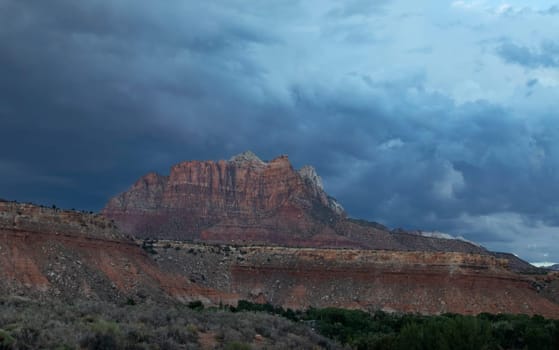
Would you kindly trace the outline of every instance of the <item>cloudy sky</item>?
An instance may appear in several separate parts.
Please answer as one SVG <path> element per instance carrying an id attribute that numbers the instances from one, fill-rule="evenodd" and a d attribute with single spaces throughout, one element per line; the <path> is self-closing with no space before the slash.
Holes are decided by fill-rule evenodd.
<path id="1" fill-rule="evenodd" d="M 147 171 L 166 173 L 171 165 L 189 159 L 226 159 L 249 148 L 265 160 L 287 153 L 296 167 L 312 163 L 324 179 L 326 190 L 343 204 L 351 216 L 375 220 L 393 227 L 442 231 L 472 239 L 492 249 L 513 252 L 530 261 L 559 261 L 559 1 L 436 1 L 364 0 L 205 1 L 183 0 L 149 1 L 125 0 L 0 0 L 0 197 L 76 209 L 99 210 L 110 196 L 122 191 Z"/>

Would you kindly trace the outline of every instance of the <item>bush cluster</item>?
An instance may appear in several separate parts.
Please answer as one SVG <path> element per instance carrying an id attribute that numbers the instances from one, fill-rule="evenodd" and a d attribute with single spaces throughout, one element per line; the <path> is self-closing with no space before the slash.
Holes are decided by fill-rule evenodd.
<path id="1" fill-rule="evenodd" d="M 134 350 L 141 349 L 198 349 L 204 347 L 219 349 L 250 349 L 255 348 L 278 349 L 314 349 L 318 346 L 329 349 L 339 348 L 335 342 L 317 334 L 303 324 L 298 324 L 281 317 L 264 313 L 232 313 L 228 307 L 216 308 L 204 308 L 201 302 L 193 302 L 186 304 L 175 303 L 125 302 L 119 305 L 102 301 L 78 300 L 67 304 L 60 301 L 41 302 L 18 297 L 0 298 L 0 350 L 39 349 L 103 349 L 107 350 L 116 349 Z"/>
<path id="2" fill-rule="evenodd" d="M 267 304 L 257 304 L 241 300 L 236 307 L 205 308 L 201 302 L 194 301 L 187 304 L 138 302 L 119 305 L 98 301 L 76 301 L 72 303 L 34 301 L 18 297 L 0 299 L 0 350 L 11 350 L 44 348 L 61 349 L 197 349 L 204 346 L 219 349 L 343 349 L 465 350 L 501 349 L 544 350 L 559 349 L 559 321 L 546 319 L 540 316 L 482 314 L 475 316 L 448 314 L 437 316 L 426 316 L 414 314 L 390 314 L 382 312 L 369 313 L 362 311 L 331 308 L 296 311 Z"/>
<path id="3" fill-rule="evenodd" d="M 550 350 L 559 349 L 559 321 L 546 319 L 540 316 L 514 315 L 501 314 L 497 315 L 483 314 L 472 316 L 453 314 L 446 314 L 438 316 L 427 316 L 415 314 L 389 314 L 381 311 L 370 313 L 362 311 L 332 308 L 316 309 L 311 308 L 303 312 L 286 309 L 268 304 L 255 304 L 242 300 L 232 311 L 252 311 L 265 312 L 286 317 L 291 320 L 305 323 L 316 329 L 320 334 L 356 349 L 372 349 L 387 350 L 391 349 L 414 350 L 484 350 L 514 349 L 523 350 Z"/>

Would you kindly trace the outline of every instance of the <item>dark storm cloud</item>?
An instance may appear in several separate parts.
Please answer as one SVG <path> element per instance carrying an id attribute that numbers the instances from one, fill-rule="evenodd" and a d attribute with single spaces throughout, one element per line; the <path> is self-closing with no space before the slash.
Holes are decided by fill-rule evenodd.
<path id="1" fill-rule="evenodd" d="M 529 121 L 515 118 L 506 109 L 484 102 L 478 102 L 457 106 L 443 96 L 424 92 L 418 97 L 427 107 L 423 110 L 402 92 L 421 81 L 410 80 L 388 89 L 381 83 L 384 100 L 371 98 L 371 106 L 364 105 L 362 110 L 347 107 L 363 105 L 352 98 L 347 101 L 326 95 L 320 103 L 313 94 L 313 104 L 330 107 L 320 115 L 343 115 L 339 125 L 323 125 L 322 131 L 328 130 L 344 137 L 343 147 L 324 147 L 339 152 L 330 156 L 329 169 L 326 165 L 326 184 L 334 188 L 341 203 L 349 203 L 352 215 L 376 219 L 392 226 L 402 226 L 410 228 L 435 229 L 468 234 L 468 238 L 483 242 L 501 243 L 513 240 L 503 232 L 506 221 L 490 227 L 479 227 L 470 222 L 466 227 L 459 217 L 462 212 L 473 218 L 496 212 L 519 212 L 553 226 L 558 202 L 553 195 L 558 191 L 555 159 L 557 146 L 552 135 L 559 136 L 557 130 L 558 122 L 550 119 Z M 376 121 L 363 125 L 356 120 L 371 117 Z M 548 127 L 547 131 L 541 130 L 537 132 L 530 130 L 536 125 Z M 380 101 L 398 101 L 398 107 Z M 521 231 L 523 225 L 514 231 L 511 227 L 510 233 Z M 379 86 L 370 83 L 372 91 Z M 528 226 L 525 218 L 520 224 Z"/>
<path id="2" fill-rule="evenodd" d="M 497 47 L 497 52 L 500 57 L 507 62 L 516 64 L 531 68 L 545 67 L 548 68 L 559 67 L 559 43 L 552 41 L 545 41 L 540 44 L 539 48 L 532 48 L 516 44 L 509 41 L 504 41 Z"/>
<path id="3" fill-rule="evenodd" d="M 37 197 L 33 194 L 50 184 L 40 179 L 51 175 L 73 182 L 73 188 L 60 188 L 60 195 L 48 199 L 66 205 L 99 208 L 107 197 L 150 168 L 162 170 L 181 159 L 205 157 L 222 157 L 223 141 L 229 139 L 235 143 L 235 135 L 223 135 L 232 131 L 251 133 L 251 122 L 257 125 L 259 116 L 250 114 L 248 106 L 230 107 L 243 91 L 237 92 L 231 85 L 257 83 L 261 72 L 258 65 L 244 58 L 242 52 L 247 45 L 275 41 L 270 37 L 240 21 L 228 20 L 228 13 L 213 14 L 221 17 L 218 25 L 196 20 L 196 16 L 212 9 L 190 4 L 181 18 L 172 12 L 173 6 L 136 6 L 132 3 L 100 1 L 85 4 L 68 1 L 36 2 L 28 1 L 5 1 L 0 15 L 3 29 L 0 35 L 0 115 L 1 159 L 14 164 L 22 162 L 25 170 L 15 173 L 4 172 L 3 196 L 26 200 L 44 200 L 44 196 Z M 248 118 L 241 126 L 230 114 L 239 113 Z M 78 204 L 70 191 L 78 191 Z M 10 185 L 10 179 L 17 179 L 18 186 Z M 159 117 L 164 112 L 167 119 Z M 178 121 L 183 127 L 176 128 Z"/>

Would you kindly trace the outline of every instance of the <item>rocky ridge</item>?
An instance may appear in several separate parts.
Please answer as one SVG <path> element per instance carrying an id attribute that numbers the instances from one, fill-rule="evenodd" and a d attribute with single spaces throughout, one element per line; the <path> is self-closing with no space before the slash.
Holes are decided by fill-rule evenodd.
<path id="1" fill-rule="evenodd" d="M 127 191 L 111 199 L 101 213 L 114 221 L 126 232 L 140 238 L 149 237 L 208 241 L 213 242 L 225 241 L 281 244 L 320 245 L 321 239 L 343 241 L 343 237 L 337 237 L 331 226 L 345 216 L 342 207 L 324 192 L 320 179 L 312 167 L 305 167 L 299 172 L 293 169 L 286 156 L 280 156 L 269 162 L 264 162 L 251 153 L 246 152 L 227 161 L 194 161 L 180 163 L 172 167 L 169 176 L 149 174 L 140 179 Z M 347 244 L 355 246 L 357 242 Z"/>
<path id="2" fill-rule="evenodd" d="M 121 233 L 113 222 L 98 214 L 57 209 L 30 204 L 4 201 L 0 201 L 0 227 L 3 229 L 10 229 L 15 231 L 28 232 L 51 232 L 55 234 L 60 234 L 80 236 L 110 240 L 131 240 Z"/>
<path id="3" fill-rule="evenodd" d="M 280 156 L 269 162 L 264 162 L 251 152 L 245 152 L 226 161 L 189 161 L 180 163 L 172 167 L 169 176 L 151 173 L 142 177 L 127 191 L 112 198 L 102 211 L 103 215 L 114 220 L 123 231 L 139 238 L 151 238 L 184 240 L 213 243 L 274 245 L 302 247 L 351 248 L 401 250 L 452 251 L 489 254 L 484 248 L 462 240 L 451 240 L 438 237 L 426 237 L 402 230 L 392 231 L 382 225 L 347 218 L 342 206 L 324 191 L 322 180 L 313 167 L 305 166 L 298 170 L 294 169 L 285 155 Z"/>
<path id="4" fill-rule="evenodd" d="M 321 307 L 331 306 L 377 310 L 427 313 L 455 312 L 462 313 L 495 312 L 533 313 L 559 318 L 559 306 L 549 300 L 557 300 L 556 279 L 542 276 L 535 279 L 515 273 L 508 268 L 509 260 L 473 253 L 347 249 L 303 248 L 272 246 L 245 246 L 200 244 L 171 241 L 153 241 L 154 254 L 149 254 L 139 247 L 147 242 L 134 242 L 124 235 L 109 221 L 98 215 L 65 211 L 26 204 L 0 202 L 0 213 L 0 294 L 19 295 L 42 299 L 57 298 L 67 300 L 82 298 L 110 301 L 143 300 L 201 300 L 207 304 L 235 304 L 240 299 L 270 303 L 292 308 Z"/>
<path id="5" fill-rule="evenodd" d="M 87 298 L 110 301 L 133 299 L 150 299 L 162 301 L 171 298 L 212 302 L 219 300 L 227 300 L 228 297 L 208 288 L 203 288 L 190 282 L 182 276 L 163 272 L 135 242 L 121 233 L 113 223 L 100 215 L 76 212 L 5 201 L 0 203 L 0 290 L 3 295 L 21 295 L 39 298 Z"/>
<path id="6" fill-rule="evenodd" d="M 172 241 L 160 241 L 154 245 L 158 254 L 153 256 L 161 270 L 181 275 L 193 282 L 206 287 L 237 295 L 242 299 L 300 309 L 311 307 L 334 307 L 433 314 L 449 312 L 464 314 L 477 314 L 481 312 L 539 314 L 555 318 L 559 317 L 559 305 L 553 302 L 557 297 L 553 280 L 544 280 L 543 276 L 533 276 L 517 274 L 508 268 L 509 260 L 487 255 L 454 252 L 386 251 L 374 250 L 214 245 L 200 244 Z"/>

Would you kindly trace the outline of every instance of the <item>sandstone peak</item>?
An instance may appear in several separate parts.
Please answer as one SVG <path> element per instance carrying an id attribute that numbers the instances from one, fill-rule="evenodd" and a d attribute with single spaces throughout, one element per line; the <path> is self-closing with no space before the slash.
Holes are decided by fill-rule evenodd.
<path id="1" fill-rule="evenodd" d="M 318 188 L 322 190 L 323 190 L 323 185 L 321 177 L 317 174 L 316 169 L 312 166 L 308 165 L 304 165 L 298 172 L 302 178 L 308 181 Z"/>
<path id="2" fill-rule="evenodd" d="M 342 208 L 325 193 L 319 176 L 312 167 L 304 167 L 299 173 L 293 168 L 285 154 L 265 163 L 252 152 L 246 151 L 226 161 L 184 161 L 172 167 L 169 176 L 147 174 L 126 192 L 112 198 L 103 210 L 104 215 L 115 220 L 121 229 L 138 237 L 160 237 L 188 240 L 266 242 L 291 245 L 314 236 L 336 235 L 332 226 L 345 215 Z"/>
<path id="3" fill-rule="evenodd" d="M 232 157 L 231 157 L 229 161 L 235 163 L 255 163 L 261 165 L 265 165 L 266 163 L 261 160 L 258 156 L 248 149 L 247 151 L 243 152 Z"/>

